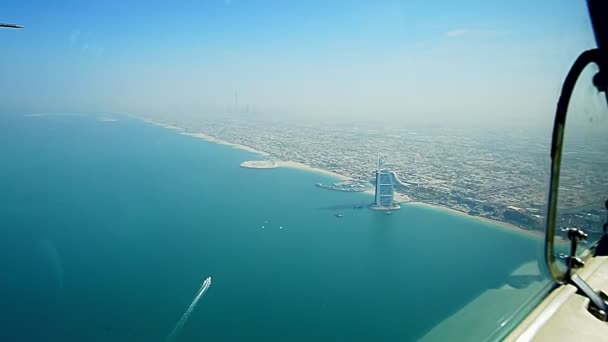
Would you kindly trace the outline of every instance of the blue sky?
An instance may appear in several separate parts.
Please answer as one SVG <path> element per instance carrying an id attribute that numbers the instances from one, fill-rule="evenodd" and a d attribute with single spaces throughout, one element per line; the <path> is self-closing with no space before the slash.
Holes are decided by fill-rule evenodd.
<path id="1" fill-rule="evenodd" d="M 0 21 L 26 25 L 24 30 L 0 30 L 0 43 L 3 47 L 0 57 L 0 112 L 116 112 L 140 114 L 193 115 L 234 115 L 234 93 L 238 93 L 241 115 L 356 120 L 383 117 L 410 123 L 545 123 L 550 122 L 561 81 L 577 53 L 594 45 L 584 1 L 241 1 L 7 1 L 3 5 Z"/>

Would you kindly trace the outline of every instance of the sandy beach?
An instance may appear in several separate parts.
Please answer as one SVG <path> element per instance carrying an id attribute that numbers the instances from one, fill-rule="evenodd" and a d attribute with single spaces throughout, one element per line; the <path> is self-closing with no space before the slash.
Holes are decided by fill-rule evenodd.
<path id="1" fill-rule="evenodd" d="M 227 141 L 213 137 L 204 133 L 192 133 L 186 132 L 183 128 L 147 119 L 143 119 L 143 121 L 149 123 L 165 128 L 180 131 L 180 134 L 202 139 L 211 142 L 254 153 L 264 156 L 268 156 L 271 154 L 247 146 L 231 143 Z M 256 165 L 257 161 L 249 161 L 241 164 L 241 166 L 251 168 L 266 168 L 283 167 L 304 170 L 318 173 L 330 176 L 342 180 L 348 180 L 352 178 L 337 173 L 307 165 L 302 163 L 291 161 L 271 161 L 275 165 L 271 166 L 263 163 Z"/>
<path id="2" fill-rule="evenodd" d="M 342 180 L 350 180 L 351 178 L 334 172 L 314 167 L 312 167 L 302 163 L 291 161 L 280 161 L 276 162 L 279 167 L 284 167 L 297 169 L 309 171 L 318 173 L 337 178 L 337 179 Z"/>
<path id="3" fill-rule="evenodd" d="M 274 161 L 266 160 L 260 160 L 258 161 L 245 161 L 240 164 L 240 166 L 244 168 L 259 169 L 267 169 L 276 168 L 279 166 Z"/>
<path id="4" fill-rule="evenodd" d="M 478 220 L 483 222 L 492 224 L 509 230 L 518 232 L 532 237 L 539 238 L 544 238 L 544 233 L 540 231 L 534 231 L 525 229 L 503 221 L 500 221 L 478 216 L 474 216 L 457 210 L 441 206 L 427 203 L 423 202 L 414 201 L 410 202 L 401 204 L 403 206 L 415 206 L 431 208 L 431 209 L 444 211 L 448 213 L 460 215 L 467 217 L 471 219 Z"/>
<path id="5" fill-rule="evenodd" d="M 144 122 L 156 125 L 164 128 L 169 129 L 175 130 L 180 132 L 180 134 L 202 139 L 207 141 L 231 147 L 237 149 L 243 150 L 265 156 L 269 155 L 268 153 L 251 148 L 243 145 L 231 143 L 214 137 L 203 133 L 190 133 L 186 132 L 184 128 L 179 127 L 172 125 L 166 124 L 152 120 L 147 119 L 143 119 Z"/>
<path id="6" fill-rule="evenodd" d="M 334 177 L 342 181 L 352 179 L 348 177 L 326 170 L 314 167 L 312 167 L 302 163 L 291 161 L 283 161 L 263 160 L 258 161 L 247 161 L 243 162 L 240 166 L 245 168 L 260 169 L 280 168 L 279 167 L 298 169 L 317 173 L 322 174 L 329 176 Z"/>
<path id="7" fill-rule="evenodd" d="M 231 143 L 214 137 L 203 133 L 193 133 L 181 132 L 181 134 L 198 138 L 203 139 L 207 141 L 219 144 L 246 151 L 262 155 L 263 156 L 269 156 L 269 154 L 265 152 L 254 149 L 243 145 Z"/>
<path id="8" fill-rule="evenodd" d="M 152 120 L 147 119 L 143 119 L 144 122 L 148 123 L 165 128 L 179 131 L 184 131 L 184 129 L 180 127 L 175 126 L 159 122 Z"/>

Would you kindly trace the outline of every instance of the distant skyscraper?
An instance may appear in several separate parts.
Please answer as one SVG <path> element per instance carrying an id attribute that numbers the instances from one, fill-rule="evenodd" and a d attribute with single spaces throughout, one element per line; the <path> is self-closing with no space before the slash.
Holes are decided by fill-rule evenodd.
<path id="1" fill-rule="evenodd" d="M 378 157 L 377 168 L 375 172 L 375 199 L 373 207 L 379 209 L 395 209 L 399 207 L 394 203 L 394 187 L 392 174 L 388 168 L 383 167 L 380 157 Z"/>

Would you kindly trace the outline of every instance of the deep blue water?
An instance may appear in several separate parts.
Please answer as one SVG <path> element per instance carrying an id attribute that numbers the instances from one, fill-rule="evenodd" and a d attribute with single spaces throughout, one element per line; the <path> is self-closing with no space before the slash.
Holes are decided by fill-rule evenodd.
<path id="1" fill-rule="evenodd" d="M 0 340 L 121 341 L 163 341 L 189 305 L 205 277 L 212 275 L 214 284 L 202 298 L 178 337 L 178 341 L 205 340 L 404 340 L 418 339 L 485 291 L 502 287 L 516 268 L 537 258 L 539 243 L 534 239 L 484 222 L 427 208 L 407 206 L 389 216 L 367 209 L 350 209 L 354 205 L 371 201 L 371 195 L 335 192 L 314 187 L 315 183 L 332 181 L 326 176 L 294 169 L 251 170 L 238 167 L 241 161 L 255 159 L 256 155 L 183 135 L 122 116 L 118 122 L 100 122 L 95 117 L 65 116 L 30 117 L 0 117 L 0 275 L 0 305 L 3 309 Z M 462 329 L 493 329 L 474 322 L 464 322 Z M 493 310 L 502 318 L 500 299 Z"/>

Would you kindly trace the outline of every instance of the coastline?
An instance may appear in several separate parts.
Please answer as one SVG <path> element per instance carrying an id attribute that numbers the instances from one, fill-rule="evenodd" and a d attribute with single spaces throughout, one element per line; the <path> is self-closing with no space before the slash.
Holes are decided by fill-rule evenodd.
<path id="1" fill-rule="evenodd" d="M 298 169 L 317 173 L 322 174 L 336 178 L 343 181 L 352 179 L 351 178 L 328 170 L 323 169 L 310 166 L 299 162 L 289 161 L 267 160 L 257 160 L 255 161 L 246 161 L 241 163 L 240 166 L 244 168 L 257 169 L 267 169 L 280 168 L 282 167 L 287 168 Z"/>
<path id="2" fill-rule="evenodd" d="M 539 231 L 528 230 L 517 226 L 507 222 L 501 221 L 479 216 L 475 216 L 450 208 L 438 205 L 417 201 L 412 201 L 400 204 L 403 206 L 414 206 L 430 208 L 436 210 L 441 210 L 448 213 L 464 216 L 474 220 L 478 220 L 482 222 L 492 224 L 501 228 L 520 233 L 531 237 L 538 238 L 543 238 L 544 236 L 543 232 Z"/>
<path id="3" fill-rule="evenodd" d="M 266 152 L 260 151 L 250 147 L 238 144 L 228 142 L 203 133 L 195 133 L 181 132 L 180 134 L 189 136 L 202 139 L 211 142 L 222 145 L 229 146 L 233 148 L 246 151 L 264 156 L 269 156 L 270 154 Z"/>
<path id="4" fill-rule="evenodd" d="M 156 121 L 144 118 L 139 118 L 141 119 L 145 122 L 151 124 L 165 128 L 179 131 L 185 131 L 183 128 L 167 124 L 166 124 Z"/>
<path id="5" fill-rule="evenodd" d="M 179 134 L 201 139 L 218 144 L 223 145 L 261 155 L 266 157 L 271 155 L 269 153 L 246 146 L 229 142 L 221 139 L 219 139 L 204 133 L 189 133 L 183 128 L 148 119 L 142 118 L 144 122 L 148 123 L 168 129 L 179 131 Z M 283 167 L 304 170 L 318 173 L 333 177 L 342 180 L 348 180 L 352 178 L 331 171 L 307 165 L 299 162 L 291 161 L 272 161 L 274 165 L 273 167 L 256 167 L 255 165 L 245 166 L 243 162 L 240 166 L 251 168 L 266 168 Z"/>
<path id="6" fill-rule="evenodd" d="M 220 139 L 214 137 L 203 133 L 189 133 L 183 128 L 176 126 L 167 124 L 149 119 L 141 118 L 144 122 L 148 123 L 168 129 L 176 130 L 180 132 L 179 134 L 185 135 L 201 139 L 218 144 L 232 147 L 233 148 L 242 150 L 250 152 L 264 156 L 269 156 L 270 154 L 266 152 L 260 151 L 250 147 L 238 144 L 233 143 Z"/>
<path id="7" fill-rule="evenodd" d="M 395 192 L 395 202 L 402 206 L 416 206 L 430 208 L 436 210 L 441 210 L 447 213 L 465 216 L 471 219 L 486 223 L 492 224 L 498 227 L 523 234 L 535 238 L 543 238 L 543 232 L 528 230 L 506 222 L 478 216 L 474 216 L 451 208 L 429 203 L 417 201 L 413 201 L 406 195 Z M 144 118 L 140 118 L 145 122 L 168 129 L 179 131 L 179 134 L 201 139 L 218 144 L 223 145 L 261 155 L 266 157 L 271 155 L 269 153 L 246 146 L 229 142 L 203 133 L 189 133 L 183 128 Z M 263 166 L 256 166 L 255 161 L 248 161 L 241 163 L 241 167 L 256 169 L 277 168 L 282 167 L 303 170 L 337 178 L 342 181 L 351 179 L 351 178 L 331 171 L 307 165 L 299 162 L 270 160 L 271 166 L 267 165 Z M 364 191 L 364 193 L 374 195 L 374 189 Z"/>
<path id="8" fill-rule="evenodd" d="M 310 166 L 299 162 L 289 161 L 278 161 L 274 163 L 276 163 L 279 167 L 283 167 L 296 169 L 308 171 L 317 173 L 322 174 L 333 177 L 343 181 L 346 180 L 350 180 L 351 178 L 331 171 L 315 167 Z"/>

